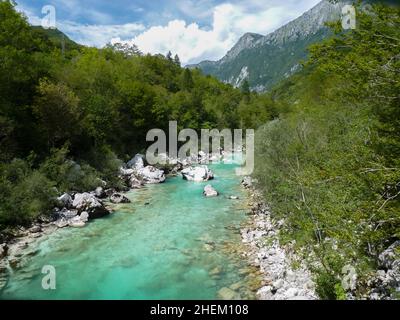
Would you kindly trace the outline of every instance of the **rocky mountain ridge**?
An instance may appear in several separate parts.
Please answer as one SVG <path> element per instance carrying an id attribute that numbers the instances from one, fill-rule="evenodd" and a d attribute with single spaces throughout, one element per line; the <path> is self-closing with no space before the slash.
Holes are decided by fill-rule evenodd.
<path id="1" fill-rule="evenodd" d="M 298 70 L 300 61 L 306 58 L 308 46 L 325 38 L 330 32 L 325 22 L 333 21 L 340 18 L 342 8 L 349 1 L 340 1 L 334 4 L 327 0 L 323 0 L 314 7 L 296 19 L 281 27 L 275 31 L 265 36 L 254 33 L 247 33 L 241 37 L 235 46 L 219 61 L 204 61 L 196 65 L 192 65 L 188 67 L 202 69 L 204 73 L 215 76 L 221 80 L 237 87 L 241 85 L 245 78 L 248 80 L 251 86 L 252 90 L 263 91 L 270 89 L 276 83 Z"/>

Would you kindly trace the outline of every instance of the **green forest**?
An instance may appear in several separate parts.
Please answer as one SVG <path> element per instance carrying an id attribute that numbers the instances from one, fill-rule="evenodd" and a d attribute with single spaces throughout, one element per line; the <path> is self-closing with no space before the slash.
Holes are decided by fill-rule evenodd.
<path id="1" fill-rule="evenodd" d="M 179 129 L 188 128 L 199 130 L 203 128 L 237 128 L 264 123 L 274 116 L 271 101 L 266 97 L 259 97 L 246 90 L 235 89 L 211 77 L 203 76 L 200 71 L 181 68 L 178 56 L 143 55 L 134 47 L 125 47 L 119 44 L 102 49 L 84 47 L 67 40 L 63 52 L 59 32 L 30 26 L 22 15 L 16 11 L 13 4 L 8 1 L 1 1 L 0 6 L 0 206 L 0 229 L 10 226 L 29 223 L 39 215 L 48 212 L 54 205 L 53 196 L 69 190 L 82 191 L 94 189 L 104 180 L 114 187 L 120 187 L 117 177 L 121 163 L 146 147 L 146 133 L 153 128 L 168 129 L 168 121 L 178 120 Z"/>
<path id="2" fill-rule="evenodd" d="M 144 150 L 147 131 L 154 128 L 168 129 L 168 121 L 177 120 L 180 128 L 256 128 L 255 177 L 274 217 L 287 219 L 281 241 L 295 243 L 316 276 L 318 294 L 321 298 L 338 299 L 345 297 L 341 284 L 342 268 L 349 263 L 356 267 L 360 284 L 376 267 L 377 255 L 400 237 L 400 12 L 398 8 L 376 5 L 369 11 L 357 10 L 357 29 L 343 32 L 340 22 L 330 24 L 333 36 L 309 48 L 309 56 L 300 71 L 283 81 L 269 92 L 261 94 L 250 92 L 247 82 L 239 89 L 202 74 L 201 70 L 182 68 L 177 55 L 144 55 L 136 47 L 108 46 L 103 49 L 85 47 L 68 40 L 62 51 L 57 34 L 31 27 L 10 1 L 0 1 L 0 230 L 6 231 L 16 226 L 29 224 L 42 214 L 50 213 L 56 197 L 63 192 L 93 190 L 104 181 L 116 188 L 123 188 L 117 178 L 119 167 L 134 154 Z"/>
<path id="3" fill-rule="evenodd" d="M 279 119 L 268 123 L 261 127 L 256 135 L 256 175 L 274 215 L 286 218 L 285 241 L 295 240 L 305 259 L 315 258 L 319 262 L 316 267 L 318 292 L 321 297 L 331 299 L 345 297 L 341 286 L 342 268 L 349 264 L 356 267 L 360 284 L 376 266 L 378 254 L 400 237 L 400 56 L 400 10 L 375 4 L 372 12 L 357 11 L 357 29 L 343 33 L 340 22 L 331 25 L 335 36 L 310 48 L 310 57 L 305 63 L 302 71 L 282 83 L 271 92 L 271 98 L 283 112 Z"/>

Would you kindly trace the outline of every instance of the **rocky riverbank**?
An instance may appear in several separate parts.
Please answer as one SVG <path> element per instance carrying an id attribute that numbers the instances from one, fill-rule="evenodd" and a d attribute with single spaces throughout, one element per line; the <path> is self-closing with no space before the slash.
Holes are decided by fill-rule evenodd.
<path id="1" fill-rule="evenodd" d="M 6 234 L 0 235 L 0 291 L 6 286 L 9 273 L 17 269 L 22 261 L 35 253 L 35 244 L 41 237 L 49 234 L 59 229 L 68 227 L 83 228 L 89 221 L 107 216 L 112 213 L 114 204 L 131 202 L 123 193 L 133 189 L 143 188 L 147 184 L 155 184 L 165 182 L 167 174 L 175 175 L 180 173 L 185 180 L 206 181 L 213 179 L 213 174 L 206 165 L 197 166 L 212 160 L 214 156 L 199 152 L 199 156 L 192 156 L 182 160 L 171 161 L 167 156 L 167 165 L 154 167 L 147 164 L 144 156 L 138 154 L 120 168 L 119 177 L 125 186 L 123 190 L 108 189 L 105 182 L 95 190 L 82 193 L 71 192 L 60 195 L 56 200 L 57 204 L 50 215 L 42 215 L 29 227 L 21 226 L 12 230 L 8 230 Z"/>
<path id="2" fill-rule="evenodd" d="M 309 300 L 318 299 L 312 275 L 305 264 L 295 252 L 291 244 L 281 245 L 278 237 L 280 230 L 285 224 L 284 220 L 277 221 L 271 216 L 271 212 L 260 194 L 255 187 L 253 181 L 250 177 L 246 177 L 241 184 L 250 192 L 251 217 L 249 224 L 241 230 L 242 239 L 250 248 L 247 254 L 251 264 L 259 267 L 266 285 L 260 288 L 257 293 L 258 298 L 264 300 Z M 359 299 L 372 300 L 385 300 L 400 299 L 400 241 L 396 241 L 377 256 L 377 270 L 368 275 L 366 282 L 360 283 L 355 275 L 353 285 L 346 291 L 346 299 L 351 300 Z M 319 263 L 315 262 L 315 268 Z M 362 294 L 356 293 L 362 291 Z"/>
<path id="3" fill-rule="evenodd" d="M 247 244 L 249 248 L 247 256 L 251 264 L 258 267 L 263 275 L 263 280 L 266 284 L 258 290 L 257 297 L 262 300 L 313 300 L 318 299 L 315 290 L 315 285 L 312 279 L 312 275 L 304 264 L 297 257 L 290 245 L 281 246 L 278 236 L 284 221 L 277 221 L 272 218 L 269 208 L 263 201 L 261 196 L 254 186 L 251 177 L 246 177 L 241 184 L 250 192 L 250 202 L 251 214 L 249 224 L 241 230 L 242 241 Z M 296 268 L 292 267 L 296 264 Z"/>

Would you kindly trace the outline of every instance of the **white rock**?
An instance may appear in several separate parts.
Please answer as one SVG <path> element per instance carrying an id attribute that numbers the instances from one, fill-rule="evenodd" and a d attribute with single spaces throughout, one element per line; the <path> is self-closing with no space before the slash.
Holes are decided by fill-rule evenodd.
<path id="1" fill-rule="evenodd" d="M 144 156 L 140 154 L 137 154 L 127 163 L 127 167 L 131 169 L 138 170 L 143 169 L 145 166 L 145 158 Z"/>
<path id="2" fill-rule="evenodd" d="M 72 198 L 68 193 L 64 193 L 64 194 L 57 198 L 57 201 L 62 209 L 64 206 L 65 208 L 69 208 L 71 207 L 73 202 Z"/>
<path id="3" fill-rule="evenodd" d="M 139 189 L 143 186 L 143 182 L 136 177 L 135 175 L 131 175 L 129 179 L 129 187 L 135 189 Z"/>
<path id="4" fill-rule="evenodd" d="M 299 291 L 297 288 L 289 288 L 285 293 L 285 294 L 288 298 L 297 296 Z"/>
<path id="5" fill-rule="evenodd" d="M 79 193 L 75 195 L 73 203 L 73 207 L 74 207 L 80 212 L 86 211 L 91 219 L 99 218 L 109 214 L 109 212 L 104 206 L 102 202 L 93 195 L 92 195 L 88 193 L 83 193 L 79 194 Z"/>
<path id="6" fill-rule="evenodd" d="M 210 185 L 206 185 L 208 186 L 205 186 L 203 193 L 205 197 L 215 197 L 219 195 L 217 191 Z"/>
<path id="7" fill-rule="evenodd" d="M 81 220 L 80 216 L 77 216 L 73 218 L 68 221 L 68 225 L 72 227 L 79 228 L 83 227 L 85 226 L 85 222 Z"/>
<path id="8" fill-rule="evenodd" d="M 95 196 L 99 198 L 103 198 L 106 197 L 106 194 L 103 188 L 104 187 L 97 187 L 94 192 Z"/>
<path id="9" fill-rule="evenodd" d="M 117 193 L 115 193 L 110 197 L 110 201 L 115 204 L 126 203 L 130 203 L 131 201 L 126 197 L 121 194 Z"/>
<path id="10" fill-rule="evenodd" d="M 246 188 L 248 188 L 252 187 L 253 183 L 252 182 L 252 178 L 248 176 L 247 176 L 245 177 L 244 177 L 242 181 L 242 185 Z"/>
<path id="11" fill-rule="evenodd" d="M 132 176 L 130 175 L 134 174 L 135 170 L 133 169 L 126 169 L 122 167 L 120 169 L 120 174 L 123 176 Z"/>
<path id="12" fill-rule="evenodd" d="M 183 170 L 181 172 L 183 179 L 190 181 L 201 182 L 207 181 L 212 179 L 214 178 L 214 174 L 213 173 L 208 167 L 204 165 L 205 166 L 190 167 Z"/>
<path id="13" fill-rule="evenodd" d="M 83 222 L 87 222 L 89 219 L 89 214 L 85 211 L 80 214 L 80 218 Z"/>
<path id="14" fill-rule="evenodd" d="M 273 287 L 277 290 L 283 287 L 284 283 L 284 280 L 283 279 L 279 279 L 277 280 L 273 283 Z"/>
<path id="15" fill-rule="evenodd" d="M 264 287 L 263 287 L 257 291 L 257 295 L 260 299 L 261 300 L 272 300 L 274 295 L 272 292 L 273 289 L 272 286 L 266 286 Z"/>
<path id="16" fill-rule="evenodd" d="M 63 218 L 67 219 L 67 220 L 72 218 L 76 216 L 78 213 L 78 211 L 76 210 L 69 210 L 65 208 L 64 208 L 60 211 L 59 211 L 58 215 Z"/>
<path id="17" fill-rule="evenodd" d="M 62 218 L 58 220 L 53 223 L 59 228 L 63 228 L 68 226 L 69 224 L 68 220 L 64 218 Z"/>
<path id="18" fill-rule="evenodd" d="M 141 179 L 142 179 L 144 183 L 148 184 L 152 184 L 163 183 L 166 179 L 165 175 L 163 170 L 160 170 L 152 166 L 147 166 L 145 167 L 140 169 L 136 171 L 136 175 Z"/>

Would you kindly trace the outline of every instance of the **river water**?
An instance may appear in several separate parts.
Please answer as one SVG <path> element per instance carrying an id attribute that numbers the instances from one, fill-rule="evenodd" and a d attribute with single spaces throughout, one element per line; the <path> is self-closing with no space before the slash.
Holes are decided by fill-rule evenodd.
<path id="1" fill-rule="evenodd" d="M 246 221 L 246 192 L 240 187 L 240 177 L 235 176 L 235 164 L 219 164 L 210 166 L 216 175 L 215 180 L 209 182 L 222 194 L 217 198 L 206 198 L 201 194 L 206 183 L 197 183 L 185 181 L 180 177 L 168 178 L 165 184 L 147 186 L 139 190 L 134 190 L 126 195 L 133 203 L 114 206 L 114 213 L 108 217 L 91 222 L 83 229 L 62 229 L 41 238 L 35 244 L 30 256 L 24 258 L 22 265 L 12 273 L 8 284 L 0 296 L 3 299 L 215 299 L 219 290 L 224 287 L 232 286 L 243 299 L 255 298 L 248 284 L 256 282 L 246 259 L 241 256 L 241 239 L 239 231 L 240 225 Z M 44 290 L 41 285 L 43 276 L 41 270 L 44 265 L 53 265 L 56 271 L 56 290 Z M 230 200 L 225 197 L 236 194 L 241 200 Z"/>

